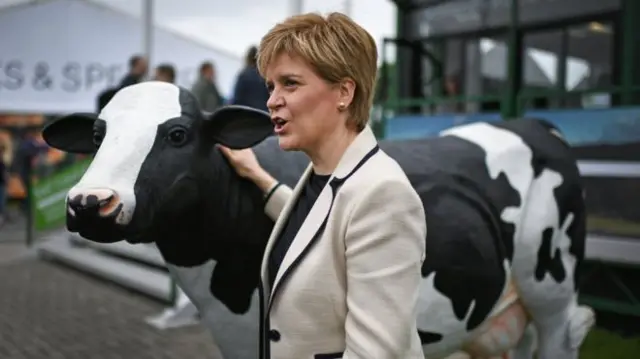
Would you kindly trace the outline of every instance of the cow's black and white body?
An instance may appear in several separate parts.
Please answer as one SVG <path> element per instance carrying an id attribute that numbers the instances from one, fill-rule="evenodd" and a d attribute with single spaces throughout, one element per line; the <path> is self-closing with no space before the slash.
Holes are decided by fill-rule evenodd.
<path id="1" fill-rule="evenodd" d="M 516 358 L 531 358 L 531 348 L 520 338 L 529 317 L 537 330 L 540 359 L 577 358 L 578 347 L 594 321 L 591 310 L 576 305 L 577 278 L 585 247 L 585 211 L 578 169 L 569 149 L 554 129 L 538 120 L 518 120 L 496 124 L 478 123 L 450 129 L 437 138 L 380 143 L 381 148 L 399 162 L 422 199 L 427 217 L 428 238 L 417 322 L 427 358 L 443 358 L 455 352 L 467 352 L 477 357 L 495 355 L 514 348 Z M 273 126 L 265 114 L 247 109 L 229 107 L 207 117 L 200 113 L 193 97 L 186 91 L 169 84 L 148 82 L 125 88 L 116 95 L 99 115 L 77 114 L 63 118 L 45 128 L 44 138 L 54 147 L 73 152 L 98 152 L 81 181 L 68 192 L 68 228 L 93 241 L 108 242 L 126 239 L 132 243 L 155 242 L 181 286 L 203 316 L 227 355 L 233 359 L 257 357 L 257 296 L 260 262 L 273 222 L 263 213 L 263 196 L 253 184 L 239 178 L 214 146 L 218 142 L 234 148 L 253 146 L 262 165 L 279 180 L 293 187 L 308 163 L 305 155 L 280 151 L 276 138 L 267 138 Z M 225 343 L 241 343 L 238 348 L 225 348 Z M 502 320 L 503 326 L 492 325 Z"/>

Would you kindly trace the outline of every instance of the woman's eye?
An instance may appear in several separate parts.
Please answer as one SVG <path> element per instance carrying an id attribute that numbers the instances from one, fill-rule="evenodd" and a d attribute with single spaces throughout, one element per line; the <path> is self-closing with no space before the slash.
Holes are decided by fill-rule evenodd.
<path id="1" fill-rule="evenodd" d="M 284 83 L 286 87 L 290 87 L 295 86 L 298 84 L 294 81 L 292 80 L 286 80 Z"/>
<path id="2" fill-rule="evenodd" d="M 167 138 L 171 145 L 176 146 L 180 146 L 185 144 L 187 140 L 187 132 L 185 129 L 181 128 L 177 128 L 169 131 Z"/>

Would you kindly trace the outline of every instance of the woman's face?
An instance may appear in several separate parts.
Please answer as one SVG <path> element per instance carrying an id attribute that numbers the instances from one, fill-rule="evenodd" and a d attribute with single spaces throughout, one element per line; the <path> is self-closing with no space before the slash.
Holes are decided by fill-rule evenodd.
<path id="1" fill-rule="evenodd" d="M 307 152 L 313 151 L 321 146 L 323 140 L 346 128 L 346 111 L 341 111 L 340 105 L 349 105 L 340 85 L 331 85 L 317 75 L 303 60 L 283 54 L 279 56 L 267 67 L 265 75 L 270 94 L 267 104 L 275 125 L 275 131 L 279 138 L 279 144 L 283 150 L 301 150 Z"/>

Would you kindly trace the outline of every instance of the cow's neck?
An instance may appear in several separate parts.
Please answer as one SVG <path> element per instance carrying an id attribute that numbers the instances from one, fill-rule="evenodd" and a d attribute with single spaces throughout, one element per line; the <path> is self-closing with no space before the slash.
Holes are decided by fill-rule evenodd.
<path id="1" fill-rule="evenodd" d="M 215 150 L 211 154 L 213 163 L 218 165 L 209 167 L 215 172 L 204 177 L 214 179 L 199 186 L 201 198 L 205 208 L 201 212 L 202 218 L 200 222 L 203 227 L 203 231 L 211 236 L 212 250 L 212 257 L 227 256 L 232 252 L 238 251 L 242 252 L 260 250 L 264 248 L 273 224 L 264 213 L 263 195 L 254 184 L 244 179 L 240 178 L 227 162 L 223 160 L 219 151 Z"/>
<path id="2" fill-rule="evenodd" d="M 262 257 L 273 223 L 264 213 L 263 197 L 259 189 L 252 183 L 239 177 L 218 151 L 214 149 L 211 153 L 210 166 L 202 166 L 198 178 L 198 194 L 200 198 L 197 215 L 198 231 L 198 237 L 189 239 L 193 241 L 206 240 L 201 248 L 206 250 L 206 258 L 216 262 L 215 268 L 211 274 L 209 288 L 210 294 L 225 304 L 233 313 L 243 313 L 249 309 L 253 292 L 258 285 L 259 273 Z M 205 259 L 204 253 L 190 253 L 191 257 Z"/>
<path id="3" fill-rule="evenodd" d="M 210 159 L 208 162 L 196 167 L 202 172 L 196 175 L 199 183 L 197 192 L 202 207 L 198 209 L 198 239 L 207 238 L 206 243 L 202 248 L 207 248 L 207 257 L 217 262 L 210 279 L 210 293 L 225 304 L 233 313 L 243 313 L 249 309 L 252 296 L 258 284 L 259 274 L 263 254 L 274 222 L 264 214 L 264 200 L 263 195 L 256 185 L 238 176 L 218 150 L 212 150 L 208 156 L 197 157 Z M 263 167 L 276 178 L 289 186 L 293 187 L 310 161 L 301 153 L 288 153 L 281 150 L 276 139 L 272 137 L 254 148 L 255 153 Z M 189 255 L 198 257 L 192 251 Z"/>

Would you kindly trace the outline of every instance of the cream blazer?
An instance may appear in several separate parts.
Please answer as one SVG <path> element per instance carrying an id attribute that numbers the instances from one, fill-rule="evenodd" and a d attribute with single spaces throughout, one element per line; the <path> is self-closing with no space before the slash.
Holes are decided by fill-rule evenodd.
<path id="1" fill-rule="evenodd" d="M 319 196 L 284 257 L 272 288 L 268 286 L 267 259 L 312 168 L 307 169 L 293 190 L 283 185 L 276 187 L 267 199 L 265 211 L 272 218 L 277 219 L 262 261 L 260 290 L 261 304 L 261 359 L 424 359 L 416 324 L 421 266 L 425 256 L 426 223 L 424 210 L 419 197 L 400 166 L 379 148 L 373 132 L 367 126 L 348 148 L 331 177 Z"/>

